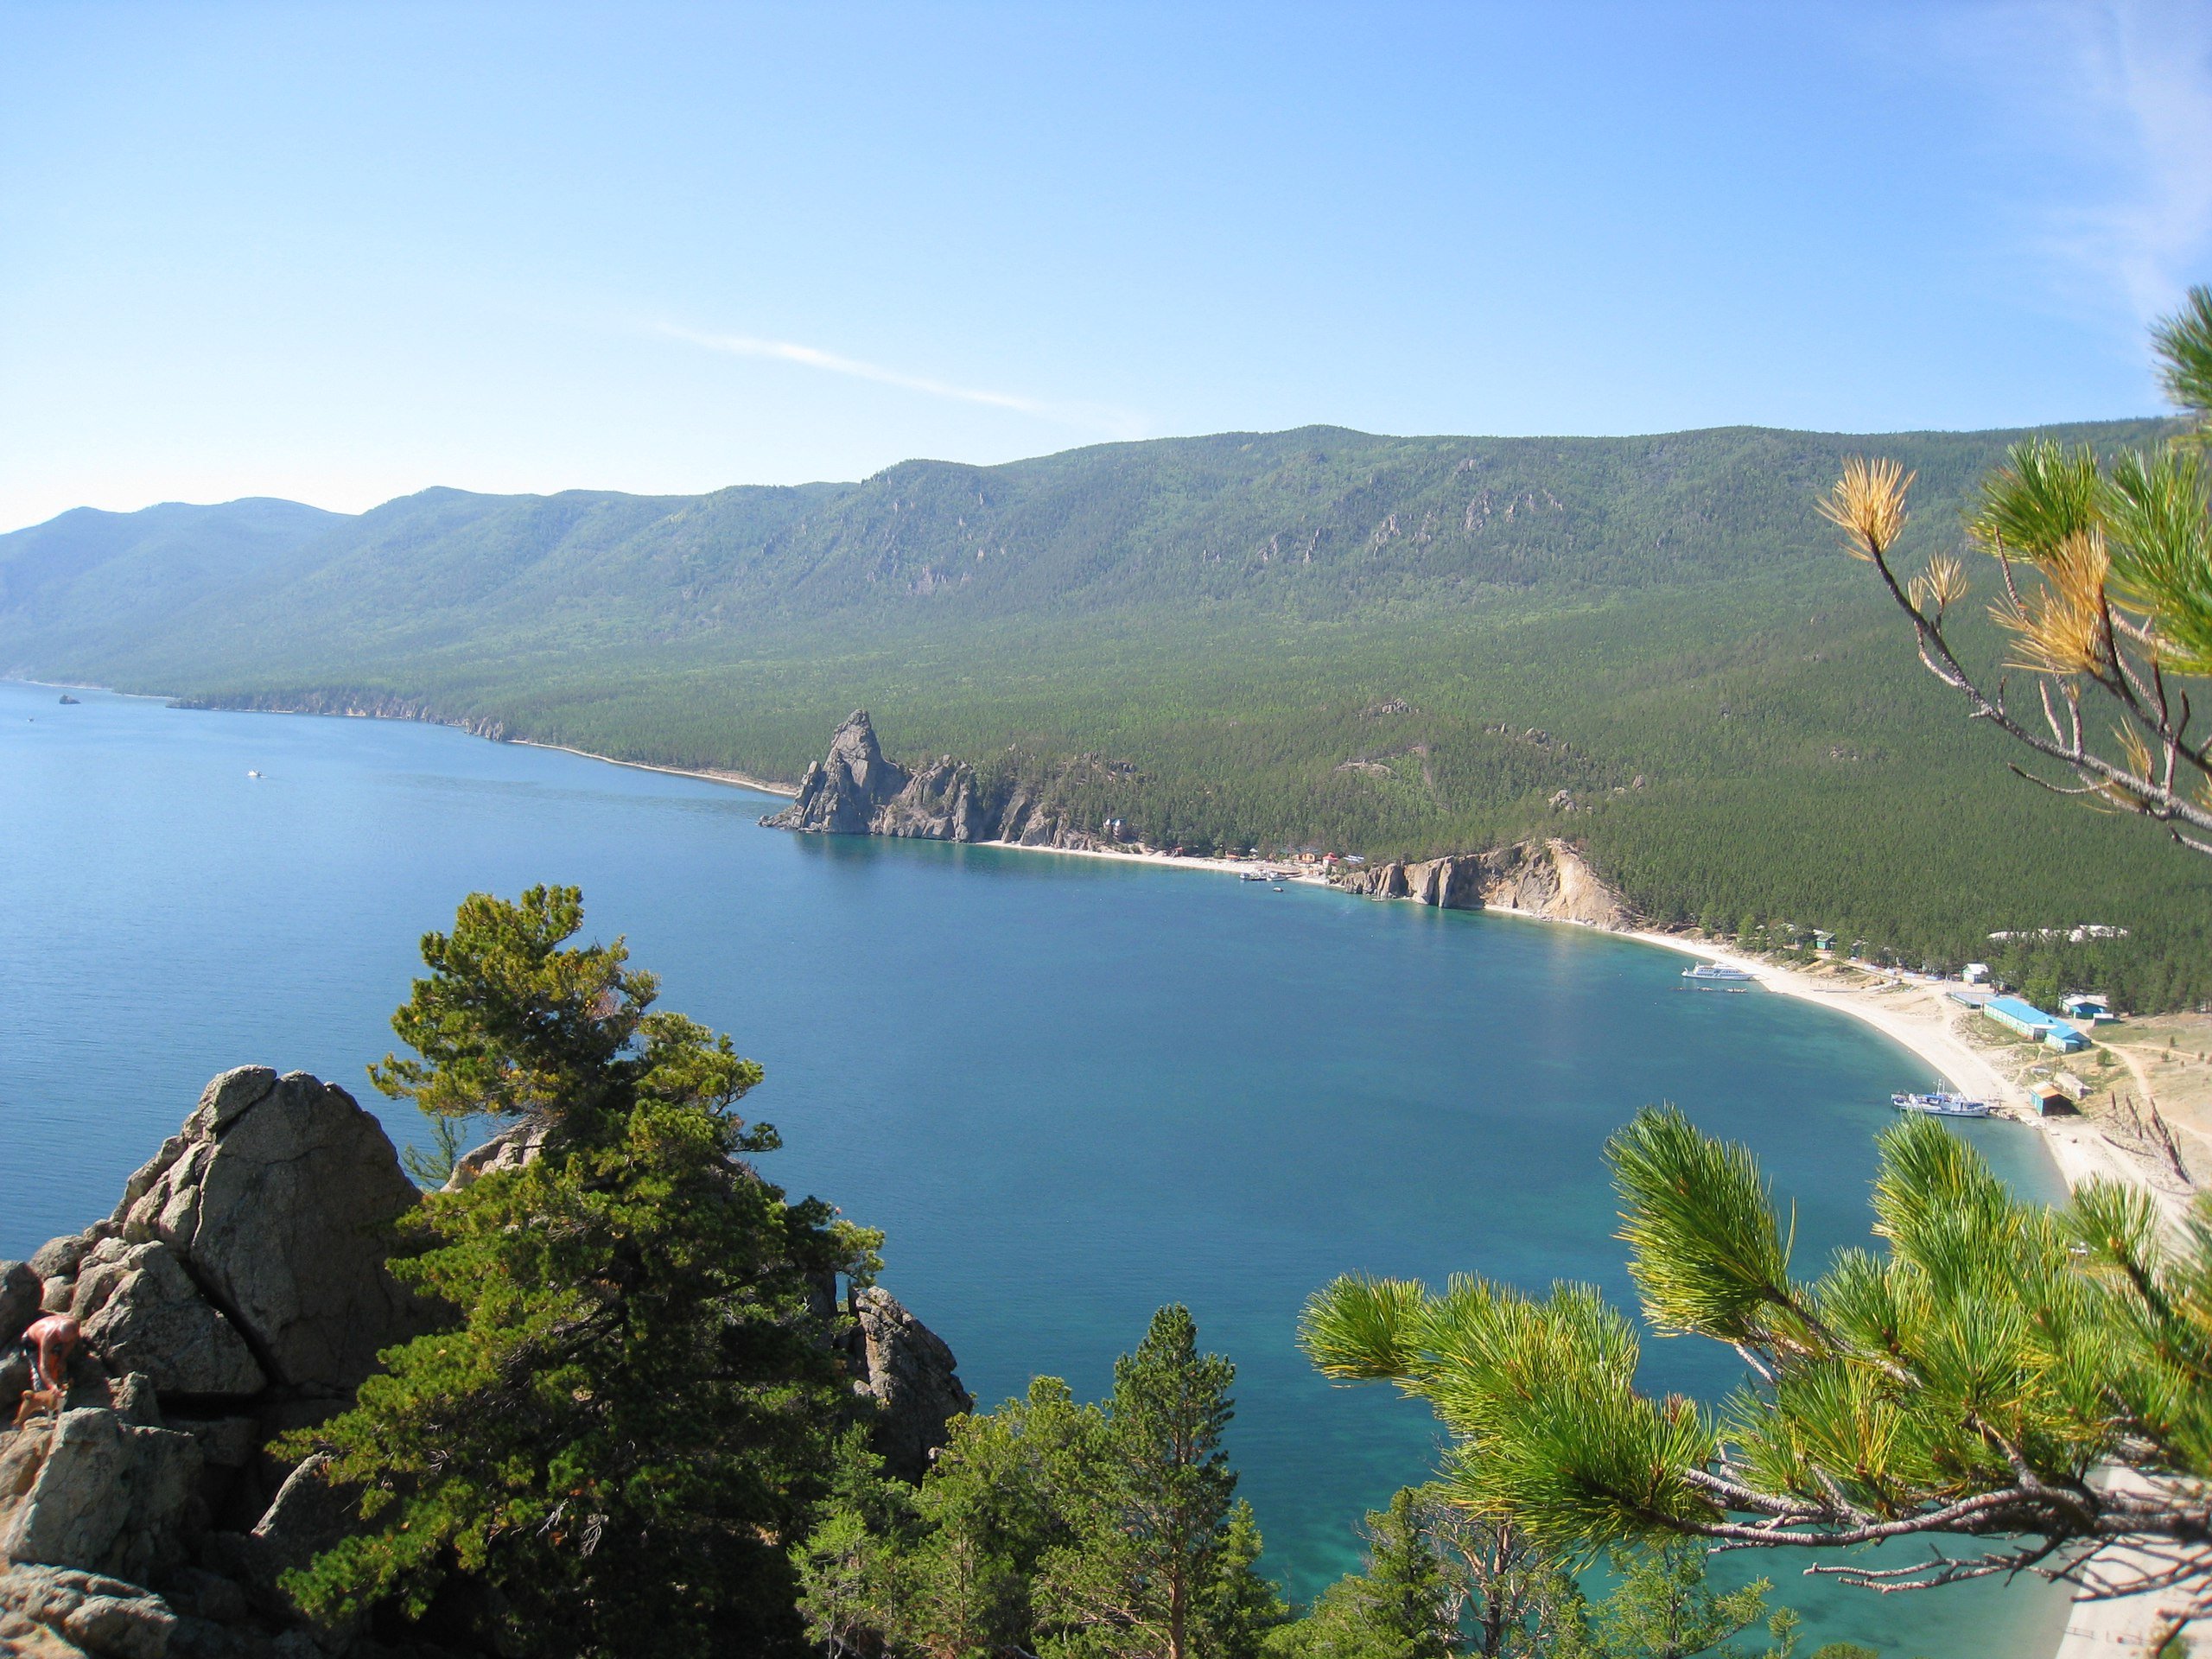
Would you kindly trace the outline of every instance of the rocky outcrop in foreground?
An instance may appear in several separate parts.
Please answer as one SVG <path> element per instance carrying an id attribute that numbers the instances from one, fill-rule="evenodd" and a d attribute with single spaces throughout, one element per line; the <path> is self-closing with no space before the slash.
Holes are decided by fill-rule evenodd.
<path id="1" fill-rule="evenodd" d="M 1406 899 L 1441 908 L 1497 909 L 1620 930 L 1631 925 L 1633 915 L 1618 892 L 1599 877 L 1569 842 L 1557 839 L 1526 842 L 1479 854 L 1447 856 L 1415 863 L 1393 862 L 1332 875 L 1332 882 L 1346 890 L 1376 898 Z"/>
<path id="2" fill-rule="evenodd" d="M 434 1624 L 396 1649 L 308 1621 L 281 1589 L 278 1578 L 332 1546 L 352 1522 L 346 1499 L 319 1478 L 320 1459 L 292 1466 L 270 1450 L 275 1437 L 343 1411 L 384 1350 L 431 1328 L 431 1313 L 387 1271 L 394 1224 L 420 1200 L 380 1125 L 343 1090 L 307 1075 L 248 1066 L 215 1077 L 178 1134 L 130 1179 L 115 1212 L 81 1233 L 51 1240 L 25 1262 L 0 1262 L 0 1426 L 10 1421 L 30 1375 L 16 1339 L 41 1311 L 73 1313 L 84 1330 L 61 1410 L 0 1432 L 0 1659 L 328 1659 L 451 1653 Z M 838 1338 L 864 1420 L 891 1467 L 916 1479 L 954 1414 L 970 1407 L 948 1348 L 885 1292 L 871 1287 L 847 1298 L 852 1320 Z M 529 1161 L 543 1137 L 519 1126 L 463 1162 L 467 1178 Z"/>
<path id="3" fill-rule="evenodd" d="M 75 1652 L 137 1658 L 315 1654 L 315 1640 L 276 1583 L 276 1572 L 334 1541 L 327 1529 L 302 1531 L 302 1506 L 283 1501 L 291 1471 L 266 1451 L 275 1435 L 342 1410 L 383 1349 L 426 1329 L 424 1312 L 385 1269 L 391 1224 L 418 1200 L 379 1124 L 339 1087 L 253 1066 L 217 1077 L 181 1130 L 129 1180 L 114 1214 L 80 1234 L 51 1240 L 26 1263 L 0 1264 L 0 1340 L 10 1343 L 40 1311 L 73 1313 L 84 1330 L 60 1414 L 0 1435 L 0 1647 L 56 1656 Z M 20 1354 L 0 1368 L 0 1412 L 10 1418 L 29 1374 Z"/>
<path id="4" fill-rule="evenodd" d="M 760 820 L 764 825 L 809 833 L 869 835 L 963 842 L 987 842 L 1096 849 L 1115 845 L 1071 823 L 1063 807 L 1018 785 L 1001 798 L 982 785 L 971 766 L 947 756 L 911 772 L 883 756 L 867 711 L 856 710 L 837 728 L 825 760 L 810 764 L 791 804 Z"/>

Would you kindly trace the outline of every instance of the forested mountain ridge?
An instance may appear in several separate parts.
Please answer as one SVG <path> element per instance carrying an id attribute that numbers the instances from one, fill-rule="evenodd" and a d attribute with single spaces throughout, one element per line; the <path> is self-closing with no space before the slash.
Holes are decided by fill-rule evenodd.
<path id="1" fill-rule="evenodd" d="M 510 498 L 432 488 L 349 518 L 301 508 L 279 525 L 264 501 L 103 516 L 118 542 L 138 520 L 193 518 L 195 537 L 143 537 L 128 566 L 161 607 L 130 603 L 105 578 L 119 563 L 58 533 L 79 514 L 0 537 L 0 665 L 19 672 L 57 672 L 55 657 L 198 671 L 245 645 L 306 664 L 361 645 L 433 646 L 471 636 L 487 646 L 626 642 L 731 627 L 781 629 L 824 620 L 881 625 L 1174 607 L 1322 618 L 1676 586 L 1826 557 L 1830 540 L 1804 505 L 1846 456 L 1876 446 L 1919 469 L 1929 533 L 1948 535 L 1965 490 L 2020 433 L 1827 435 L 1742 427 L 1643 438 L 1393 438 L 1320 428 L 1105 445 L 989 467 L 925 461 L 902 462 L 860 484 L 733 488 L 696 497 L 645 497 L 585 491 Z M 2157 423 L 2134 421 L 2062 429 L 2062 435 L 2107 445 L 2140 440 Z M 193 623 L 189 652 L 168 648 L 184 615 Z M 200 550 L 226 544 L 238 556 L 209 560 Z"/>
<path id="2" fill-rule="evenodd" d="M 1972 486 L 2020 433 L 1820 435 L 1741 429 L 1632 439 L 1387 438 L 1319 429 L 1103 446 L 993 467 L 908 461 L 860 484 L 737 488 L 697 497 L 496 497 L 432 489 L 353 518 L 297 519 L 289 544 L 144 574 L 158 605 L 118 590 L 118 557 L 58 557 L 55 524 L 0 539 L 0 672 L 113 684 L 224 706 L 413 713 L 637 760 L 795 780 L 853 707 L 871 709 L 887 753 L 912 763 L 950 753 L 1048 789 L 1084 828 L 1119 817 L 1152 842 L 1325 848 L 1414 858 L 1564 834 L 1657 919 L 1774 920 L 1828 928 L 1916 963 L 1988 955 L 1988 932 L 2102 922 L 2131 930 L 2123 946 L 2035 948 L 2012 966 L 2021 982 L 2085 982 L 2145 1008 L 2212 997 L 2212 877 L 2145 824 L 2105 819 L 2013 779 L 2005 751 L 1923 674 L 1870 572 L 1844 556 L 1812 503 L 1847 454 L 1891 454 L 1920 472 L 1907 555 L 1957 547 Z M 2060 429 L 2056 435 L 2111 449 L 2164 431 L 2149 420 Z M 183 509 L 202 542 L 268 504 Z M 1993 662 L 2001 647 L 1972 599 L 1963 639 Z M 133 547 L 130 517 L 100 516 L 108 545 Z"/>

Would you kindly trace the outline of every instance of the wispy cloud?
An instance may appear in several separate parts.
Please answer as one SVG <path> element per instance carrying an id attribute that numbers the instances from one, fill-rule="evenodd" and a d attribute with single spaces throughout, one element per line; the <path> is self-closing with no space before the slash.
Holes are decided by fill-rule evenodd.
<path id="1" fill-rule="evenodd" d="M 2046 259 L 2059 286 L 2101 306 L 2125 308 L 2134 327 L 2171 309 L 2187 285 L 2212 280 L 2212 10 L 2198 0 L 2113 0 L 2093 5 L 2072 0 L 1982 6 L 1947 18 L 1946 45 L 1980 70 L 1998 122 L 2020 157 L 2024 184 L 2044 202 L 2029 242 Z M 2031 168 L 2049 175 L 2039 187 Z"/>
<path id="2" fill-rule="evenodd" d="M 1060 424 L 1099 431 L 1123 438 L 1141 435 L 1145 423 L 1132 412 L 1094 404 L 1052 402 L 1014 393 L 963 385 L 920 376 L 799 343 L 746 335 L 719 334 L 663 322 L 648 325 L 649 333 L 723 354 L 782 362 L 945 399 L 1007 410 Z"/>
<path id="3" fill-rule="evenodd" d="M 2088 99 L 2084 112 L 2103 139 L 2102 154 L 2114 168 L 2111 194 L 2083 212 L 2079 226 L 2060 228 L 2058 250 L 2093 272 L 2101 272 L 2125 295 L 2139 321 L 2168 310 L 2187 284 L 2212 279 L 2212 11 L 2199 4 L 2122 3 L 2078 22 L 2079 75 Z"/>

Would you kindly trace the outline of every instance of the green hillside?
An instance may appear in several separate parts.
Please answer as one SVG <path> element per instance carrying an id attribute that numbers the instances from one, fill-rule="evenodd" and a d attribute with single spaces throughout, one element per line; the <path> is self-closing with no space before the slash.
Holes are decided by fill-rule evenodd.
<path id="1" fill-rule="evenodd" d="M 127 515 L 79 508 L 40 525 L 0 537 L 0 639 L 35 639 L 48 658 L 110 652 L 124 641 L 159 632 L 179 608 L 203 604 L 213 594 L 283 583 L 295 572 L 288 563 L 304 545 L 350 521 L 344 516 L 278 499 L 247 499 L 214 509 L 169 503 Z"/>
<path id="2" fill-rule="evenodd" d="M 2126 942 L 2029 951 L 2011 965 L 2030 984 L 2090 981 L 2145 1007 L 2212 996 L 2212 877 L 2145 824 L 2094 817 L 2011 778 L 2003 750 L 1927 682 L 1866 570 L 1841 556 L 1809 503 L 1849 453 L 1892 453 L 1921 471 L 1914 535 L 1924 547 L 1955 546 L 1964 496 L 2016 434 L 1816 435 L 1741 429 L 1633 439 L 1401 439 L 1314 429 L 1101 447 L 990 468 L 909 461 L 857 485 L 729 490 L 699 498 L 493 498 L 437 489 L 313 530 L 284 550 L 207 566 L 156 613 L 120 603 L 93 563 L 73 583 L 36 530 L 0 539 L 0 661 L 16 673 L 97 680 L 226 703 L 315 708 L 386 700 L 627 757 L 794 778 L 851 707 L 869 706 L 888 747 L 910 757 L 947 752 L 1048 782 L 1085 817 L 1122 817 L 1154 841 L 1421 854 L 1542 830 L 1578 838 L 1641 906 L 1662 918 L 1817 925 L 1919 962 L 1989 955 L 1988 931 L 2101 922 L 2131 929 Z M 2139 422 L 2072 429 L 2067 435 L 2116 447 L 2161 429 Z M 36 606 L 14 599 L 31 557 L 47 561 Z M 194 511 L 213 538 L 241 505 Z"/>

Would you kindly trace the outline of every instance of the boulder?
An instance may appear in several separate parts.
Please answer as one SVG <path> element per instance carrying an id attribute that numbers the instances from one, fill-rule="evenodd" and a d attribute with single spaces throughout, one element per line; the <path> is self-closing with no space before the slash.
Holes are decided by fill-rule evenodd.
<path id="1" fill-rule="evenodd" d="M 127 1424 L 165 1428 L 156 1391 L 151 1381 L 145 1374 L 135 1371 L 105 1379 L 105 1405 Z"/>
<path id="2" fill-rule="evenodd" d="M 23 1644 L 25 1655 L 62 1655 L 73 1649 L 105 1659 L 166 1659 L 179 1621 L 164 1600 L 138 1585 L 93 1573 L 54 1566 L 16 1564 L 0 1573 L 0 1609 L 49 1641 L 43 1645 Z M 60 1637 L 66 1647 L 50 1641 Z"/>
<path id="3" fill-rule="evenodd" d="M 251 1608 L 245 1588 L 232 1580 L 198 1567 L 188 1567 L 176 1571 L 163 1582 L 164 1598 L 175 1611 L 220 1624 L 239 1625 L 248 1618 Z"/>
<path id="4" fill-rule="evenodd" d="M 543 1119 L 525 1119 L 502 1130 L 487 1141 L 457 1158 L 442 1191 L 455 1192 L 485 1174 L 522 1168 L 540 1157 L 552 1126 Z"/>
<path id="5" fill-rule="evenodd" d="M 0 1453 L 0 1555 L 13 1562 L 45 1564 L 143 1580 L 182 1559 L 182 1535 L 200 1473 L 200 1451 L 191 1435 L 130 1424 L 111 1408 L 65 1410 L 48 1428 L 38 1423 L 5 1437 Z"/>
<path id="6" fill-rule="evenodd" d="M 872 1444 L 891 1473 L 918 1484 L 935 1451 L 948 1442 L 950 1419 L 973 1410 L 974 1400 L 957 1376 L 957 1361 L 948 1345 L 880 1287 L 854 1292 L 849 1308 L 858 1323 L 858 1346 L 853 1356 L 856 1390 L 874 1402 L 877 1413 L 871 1432 Z"/>
<path id="7" fill-rule="evenodd" d="M 113 1373 L 143 1372 L 158 1395 L 249 1395 L 261 1392 L 267 1380 L 248 1346 L 227 1319 L 202 1297 L 168 1245 L 157 1240 L 123 1249 L 116 1259 L 89 1267 L 76 1281 L 73 1311 L 83 1324 L 85 1341 Z"/>
<path id="8" fill-rule="evenodd" d="M 351 1489 L 333 1487 L 322 1478 L 328 1459 L 319 1454 L 302 1462 L 284 1482 L 264 1515 L 249 1534 L 213 1534 L 202 1548 L 203 1562 L 240 1586 L 255 1611 L 279 1624 L 308 1623 L 307 1617 L 281 1586 L 283 1573 L 303 1567 L 346 1537 L 355 1518 L 358 1493 Z M 333 1630 L 326 1633 L 340 1637 L 347 1632 Z"/>
<path id="9" fill-rule="evenodd" d="M 131 1179 L 116 1217 L 130 1243 L 157 1240 L 171 1248 L 186 1273 L 242 1336 L 270 1382 L 297 1389 L 347 1394 L 374 1369 L 377 1351 L 415 1335 L 423 1324 L 417 1306 L 385 1268 L 392 1224 L 420 1200 L 379 1124 L 343 1090 L 297 1071 L 280 1078 L 266 1067 L 246 1067 L 224 1073 L 211 1082 L 181 1133 Z"/>
<path id="10" fill-rule="evenodd" d="M 39 1316 L 43 1293 L 43 1278 L 25 1262 L 0 1262 L 0 1347 L 15 1344 L 24 1329 Z"/>
<path id="11" fill-rule="evenodd" d="M 73 1279 L 81 1261 L 97 1241 L 89 1232 L 82 1235 L 67 1235 L 50 1240 L 32 1255 L 27 1265 L 42 1281 L 57 1277 Z"/>
<path id="12" fill-rule="evenodd" d="M 29 1358 L 19 1347 L 15 1347 L 0 1355 L 0 1422 L 12 1420 L 23 1392 L 30 1387 L 31 1373 Z"/>

